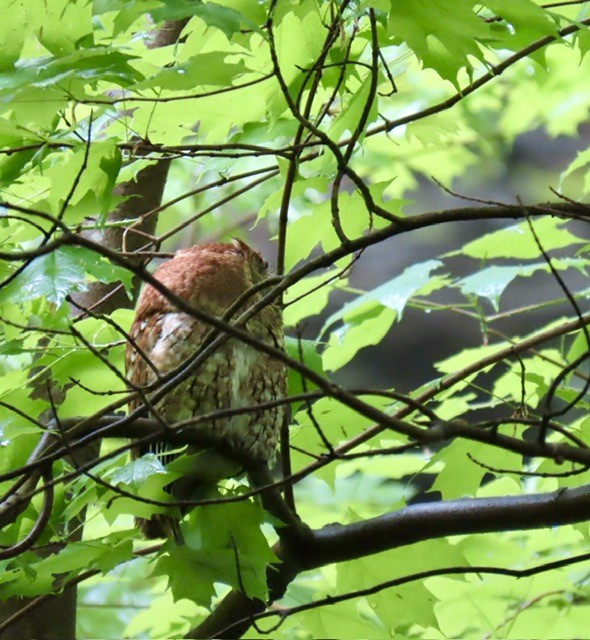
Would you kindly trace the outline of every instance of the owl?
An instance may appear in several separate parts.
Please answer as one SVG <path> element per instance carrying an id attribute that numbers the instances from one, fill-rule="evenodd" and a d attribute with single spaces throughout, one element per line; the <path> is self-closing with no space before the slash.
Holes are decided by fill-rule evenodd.
<path id="1" fill-rule="evenodd" d="M 168 425 L 218 410 L 249 407 L 285 397 L 287 372 L 284 364 L 236 338 L 231 338 L 218 347 L 191 375 L 155 404 L 154 409 Z M 232 243 L 201 244 L 179 252 L 155 271 L 154 277 L 195 309 L 220 317 L 244 292 L 267 276 L 267 262 L 244 242 L 236 240 Z M 151 386 L 162 375 L 172 371 L 198 350 L 211 327 L 177 308 L 163 295 L 148 284 L 140 296 L 126 351 L 126 369 L 128 380 L 134 388 Z M 218 451 L 188 448 L 190 465 L 183 465 L 182 476 L 167 488 L 177 500 L 193 500 L 202 495 L 203 487 L 214 485 L 222 479 L 237 475 L 243 470 L 230 453 L 245 453 L 253 460 L 270 463 L 274 457 L 284 414 L 282 406 L 208 420 L 199 427 L 211 430 L 223 442 L 228 454 Z M 279 348 L 283 348 L 283 328 L 279 304 L 269 304 L 249 320 L 243 328 L 260 342 Z M 167 515 L 156 515 L 148 520 L 138 520 L 139 527 L 147 538 L 173 537 L 179 539 L 178 521 Z M 157 442 L 133 449 L 133 457 L 154 452 L 166 465 L 178 454 L 177 450 L 171 451 L 165 443 Z M 260 298 L 256 293 L 245 302 L 242 311 Z M 131 412 L 141 405 L 141 398 L 130 402 Z"/>

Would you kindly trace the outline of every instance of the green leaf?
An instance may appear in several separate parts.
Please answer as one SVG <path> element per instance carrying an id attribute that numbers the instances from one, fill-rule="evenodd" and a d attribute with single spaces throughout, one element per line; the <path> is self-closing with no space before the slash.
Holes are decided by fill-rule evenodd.
<path id="1" fill-rule="evenodd" d="M 354 601 L 345 601 L 326 607 L 322 607 L 305 612 L 300 618 L 300 623 L 306 631 L 305 638 L 375 638 L 384 637 L 385 631 L 381 625 L 377 625 L 374 620 L 365 615 L 359 615 L 359 609 Z"/>
<path id="2" fill-rule="evenodd" d="M 410 266 L 399 276 L 360 296 L 345 305 L 326 320 L 320 334 L 326 334 L 334 324 L 343 322 L 342 326 L 330 331 L 328 346 L 323 355 L 324 366 L 328 370 L 336 370 L 351 360 L 360 349 L 370 345 L 378 344 L 389 330 L 394 321 L 401 318 L 406 304 L 411 297 L 427 286 L 433 286 L 433 282 L 437 280 L 439 276 L 431 276 L 431 272 L 440 267 L 442 263 L 436 259 Z"/>
<path id="3" fill-rule="evenodd" d="M 432 457 L 430 464 L 443 463 L 444 467 L 437 475 L 431 489 L 433 491 L 440 491 L 444 500 L 456 499 L 467 496 L 475 496 L 482 483 L 483 477 L 491 471 L 477 462 L 482 462 L 493 469 L 519 469 L 520 457 L 515 453 L 483 444 L 465 440 L 456 440 Z"/>
<path id="4" fill-rule="evenodd" d="M 159 459 L 155 454 L 145 454 L 139 458 L 131 461 L 122 467 L 116 469 L 110 477 L 110 482 L 114 484 L 122 483 L 137 488 L 144 484 L 149 478 L 155 474 L 164 474 L 168 475 L 168 473 Z"/>
<path id="5" fill-rule="evenodd" d="M 231 570 L 233 559 L 231 551 L 195 551 L 186 546 L 178 546 L 170 550 L 170 553 L 158 559 L 153 571 L 153 576 L 167 576 L 169 588 L 173 595 L 175 603 L 185 598 L 208 608 L 215 593 L 214 583 L 221 578 L 228 579 L 227 576 Z"/>
<path id="6" fill-rule="evenodd" d="M 406 269 L 399 275 L 376 288 L 356 298 L 342 307 L 339 311 L 331 315 L 325 323 L 321 333 L 325 332 L 330 327 L 337 322 L 344 320 L 350 324 L 360 315 L 364 315 L 375 306 L 386 307 L 395 311 L 397 316 L 401 318 L 404 309 L 409 299 L 421 289 L 431 282 L 432 278 L 431 273 L 443 265 L 439 260 L 430 260 L 425 262 L 412 265 Z"/>
<path id="7" fill-rule="evenodd" d="M 9 155 L 0 158 L 0 185 L 6 188 L 11 186 L 21 174 L 24 168 L 36 154 L 36 150 Z M 25 142 L 20 140 L 13 140 L 2 146 L 10 147 L 12 146 L 17 147 L 21 144 L 25 144 Z"/>
<path id="8" fill-rule="evenodd" d="M 7 285 L 0 290 L 0 303 L 15 302 L 21 302 L 43 297 L 60 306 L 67 296 L 73 292 L 83 290 L 86 286 L 85 270 L 77 261 L 69 247 L 60 247 L 54 251 L 36 258 Z"/>
<path id="9" fill-rule="evenodd" d="M 68 205 L 63 220 L 68 224 L 78 223 L 87 217 L 99 214 L 99 218 L 103 218 L 111 208 L 113 197 L 113 190 L 122 163 L 121 154 L 113 139 L 99 142 L 93 142 L 88 149 L 79 146 L 70 154 L 60 154 L 60 160 L 46 170 L 44 175 L 50 180 L 51 188 L 47 200 L 55 214 L 60 213 L 65 201 L 69 196 Z M 79 176 L 73 194 L 72 187 L 76 176 Z"/>
<path id="10" fill-rule="evenodd" d="M 536 408 L 555 378 L 560 372 L 565 364 L 563 357 L 556 349 L 543 349 L 538 356 L 523 357 L 518 361 L 509 363 L 509 369 L 495 380 L 493 391 L 495 396 L 499 398 L 505 398 L 520 404 L 524 390 L 524 400 L 528 407 Z"/>
<path id="11" fill-rule="evenodd" d="M 460 250 L 445 254 L 451 256 L 464 254 L 470 257 L 482 259 L 507 258 L 536 259 L 539 255 L 539 249 L 527 223 L 523 222 L 485 235 L 467 244 Z M 531 221 L 545 251 L 552 250 L 585 243 L 584 241 L 572 234 L 568 229 L 564 228 L 565 223 L 557 218 L 549 217 L 545 217 Z"/>
<path id="12" fill-rule="evenodd" d="M 108 552 L 97 557 L 95 561 L 95 566 L 105 574 L 133 558 L 132 532 L 117 532 L 106 540 L 108 544 Z"/>
<path id="13" fill-rule="evenodd" d="M 0 73 L 0 95 L 11 96 L 16 90 L 30 87 L 49 88 L 57 88 L 70 80 L 74 86 L 82 86 L 82 81 L 94 83 L 101 81 L 111 81 L 122 86 L 126 86 L 135 81 L 139 80 L 142 76 L 128 64 L 135 57 L 116 50 L 98 47 L 93 49 L 78 50 L 57 59 L 49 57 L 31 59 L 20 64 L 15 71 Z"/>
<path id="14" fill-rule="evenodd" d="M 157 87 L 172 90 L 189 90 L 199 86 L 224 86 L 233 84 L 234 80 L 248 70 L 243 61 L 231 62 L 230 57 L 231 52 L 216 51 L 192 56 L 187 62 L 176 65 L 172 68 L 162 70 L 154 76 L 136 85 L 135 89 L 140 90 Z"/>
<path id="15" fill-rule="evenodd" d="M 21 303 L 28 300 L 43 298 L 59 306 L 63 303 L 66 297 L 74 292 L 86 289 L 88 281 L 87 274 L 91 273 L 95 278 L 104 282 L 114 282 L 123 281 L 128 290 L 131 286 L 131 275 L 128 271 L 114 266 L 102 259 L 96 259 L 96 254 L 81 247 L 62 246 L 47 254 L 37 257 L 13 279 L 0 290 L 0 304 L 5 304 L 9 302 Z"/>
<path id="16" fill-rule="evenodd" d="M 329 371 L 336 371 L 351 361 L 359 350 L 366 347 L 379 344 L 390 329 L 396 318 L 396 313 L 390 309 L 379 305 L 367 305 L 367 308 L 356 311 L 353 322 L 347 322 L 340 327 L 331 331 L 327 346 L 322 355 L 324 368 Z"/>
<path id="17" fill-rule="evenodd" d="M 369 78 L 353 93 L 348 103 L 344 105 L 341 112 L 330 127 L 329 134 L 332 139 L 337 140 L 347 131 L 352 132 L 355 130 L 364 111 L 369 96 L 371 80 Z M 368 120 L 369 124 L 377 118 L 377 102 L 374 100 L 371 106 Z"/>
<path id="18" fill-rule="evenodd" d="M 578 173 L 583 175 L 583 195 L 590 193 L 590 148 L 581 151 L 578 151 L 576 157 L 562 173 L 561 176 L 560 183 L 562 188 L 567 179 Z"/>
<path id="19" fill-rule="evenodd" d="M 199 1 L 188 3 L 183 0 L 164 0 L 164 6 L 150 11 L 150 15 L 157 22 L 168 20 L 180 20 L 192 16 L 196 16 L 203 20 L 208 26 L 221 30 L 230 39 L 243 26 L 262 34 L 262 30 L 257 25 L 241 13 L 229 7 L 211 2 L 204 3 Z"/>
<path id="20" fill-rule="evenodd" d="M 373 424 L 372 420 L 361 415 L 355 410 L 331 398 L 321 398 L 312 405 L 312 414 L 316 421 L 315 425 L 306 407 L 302 409 L 294 416 L 294 424 L 298 426 L 292 427 L 291 442 L 298 448 L 292 452 L 293 466 L 295 471 L 308 465 L 311 456 L 322 456 L 328 453 L 323 439 L 318 431 L 317 425 L 319 424 L 323 435 L 334 447 L 346 440 L 352 439 Z M 363 395 L 359 397 L 366 403 L 383 411 L 388 411 L 393 400 L 382 396 Z M 334 465 L 327 465 L 317 475 L 330 484 L 333 484 L 336 471 Z"/>
<path id="21" fill-rule="evenodd" d="M 399 549 L 382 553 L 356 561 L 341 563 L 337 569 L 338 593 L 346 593 L 352 589 L 367 588 L 396 577 L 411 575 L 427 568 L 436 568 L 464 564 L 465 560 L 463 554 L 446 540 L 442 539 L 418 543 L 415 554 L 408 554 L 407 550 Z M 413 624 L 426 625 L 436 625 L 435 610 L 432 594 L 426 589 L 422 581 L 415 581 L 405 585 L 382 591 L 367 597 L 370 606 L 382 622 L 386 623 L 388 628 L 394 628 L 399 631 Z"/>
<path id="22" fill-rule="evenodd" d="M 84 268 L 87 275 L 91 277 L 91 280 L 106 283 L 110 283 L 121 282 L 130 295 L 133 290 L 133 273 L 128 270 L 113 263 L 103 256 L 99 256 L 94 252 L 83 247 L 72 246 L 63 248 L 66 252 L 76 263 Z"/>
<path id="23" fill-rule="evenodd" d="M 12 340 L 0 345 L 0 356 L 15 355 L 23 353 L 29 350 L 24 346 L 24 342 L 21 340 Z"/>
<path id="24" fill-rule="evenodd" d="M 27 12 L 23 2 L 2 2 L 0 5 L 0 41 L 3 45 L 0 49 L 0 71 L 10 71 L 18 60 L 25 41 L 25 30 L 21 28 L 15 28 L 15 25 L 24 25 Z"/>
<path id="25" fill-rule="evenodd" d="M 535 33 L 539 35 L 554 35 L 557 29 L 557 25 L 548 12 L 536 4 L 531 0 L 519 0 L 519 2 L 514 2 L 511 0 L 485 0 L 484 4 L 496 15 L 508 22 L 513 28 L 517 32 L 524 30 L 528 33 Z"/>
<path id="26" fill-rule="evenodd" d="M 435 363 L 435 368 L 445 374 L 451 374 L 456 372 L 490 356 L 501 349 L 506 346 L 505 342 L 492 345 L 483 345 L 479 347 L 465 349 L 445 359 Z"/>
<path id="27" fill-rule="evenodd" d="M 128 532 L 118 532 L 111 536 L 107 536 L 102 540 L 71 542 L 56 553 L 42 558 L 36 562 L 30 560 L 34 572 L 23 572 L 18 581 L 3 585 L 2 597 L 6 598 L 18 595 L 27 596 L 33 596 L 52 590 L 57 576 L 64 580 L 69 576 L 73 577 L 88 569 L 99 568 L 106 571 L 112 566 L 115 558 L 131 559 L 132 553 L 132 547 Z"/>
<path id="28" fill-rule="evenodd" d="M 304 319 L 322 312 L 328 303 L 329 297 L 334 285 L 330 281 L 339 274 L 336 270 L 331 269 L 320 275 L 312 276 L 301 279 L 286 291 L 284 301 L 283 320 L 286 326 L 295 326 Z M 337 287 L 346 286 L 347 278 L 338 276 Z"/>
<path id="29" fill-rule="evenodd" d="M 475 4 L 474 0 L 455 0 L 451 3 L 446 0 L 431 0 L 427 3 L 417 2 L 413 0 L 392 0 L 388 23 L 388 33 L 396 38 L 396 42 L 405 42 L 423 62 L 426 67 L 433 68 L 443 78 L 452 82 L 457 86 L 457 75 L 460 69 L 465 68 L 469 71 L 473 68 L 469 57 L 484 61 L 484 56 L 479 43 L 490 39 L 491 33 L 486 23 L 477 16 L 473 10 Z"/>
<path id="30" fill-rule="evenodd" d="M 131 602 L 131 607 L 135 616 L 119 635 L 126 638 L 139 638 L 149 631 L 149 637 L 156 638 L 170 638 L 183 637 L 187 634 L 190 627 L 189 620 L 194 621 L 204 617 L 205 610 L 186 599 L 175 602 L 169 589 L 161 593 L 155 593 L 150 589 L 146 588 L 144 598 L 148 604 L 138 613 L 136 604 Z M 86 637 L 91 637 L 96 627 L 90 627 Z M 119 607 L 121 597 L 114 599 Z M 109 610 L 109 620 L 112 620 L 112 614 Z M 123 593 L 128 593 L 128 585 L 125 584 L 126 591 Z"/>
<path id="31" fill-rule="evenodd" d="M 489 299 L 495 310 L 499 311 L 499 301 L 500 297 L 508 285 L 518 277 L 529 277 L 539 271 L 550 271 L 549 267 L 546 262 L 532 264 L 507 266 L 494 265 L 486 268 L 476 273 L 461 279 L 457 283 L 465 295 L 473 294 Z M 587 264 L 585 260 L 577 259 L 558 259 L 552 261 L 553 267 L 560 270 L 572 267 L 578 268 L 583 272 Z"/>
<path id="32" fill-rule="evenodd" d="M 123 497 L 114 491 L 108 490 L 101 497 L 102 503 L 106 504 L 101 513 L 107 521 L 112 524 L 121 515 L 131 515 L 142 518 L 149 518 L 155 514 L 168 514 L 176 518 L 181 518 L 178 507 L 159 506 L 143 502 L 141 498 L 157 501 L 165 503 L 172 500 L 171 495 L 164 488 L 176 479 L 179 475 L 164 469 L 159 461 L 154 460 L 155 456 L 150 453 L 121 467 L 108 470 L 104 473 L 105 480 L 114 485 L 122 484 L 125 490 L 132 493 L 140 498 L 139 500 L 128 497 Z"/>
<path id="33" fill-rule="evenodd" d="M 257 503 L 245 502 L 198 507 L 189 515 L 189 526 L 182 528 L 186 545 L 170 547 L 168 554 L 157 561 L 154 575 L 167 575 L 175 600 L 186 598 L 209 607 L 216 582 L 222 582 L 240 590 L 244 589 L 247 596 L 265 599 L 267 592 L 266 577 L 266 567 L 275 557 L 260 529 L 263 519 L 263 511 Z"/>
<path id="34" fill-rule="evenodd" d="M 35 24 L 35 32 L 40 43 L 56 57 L 70 54 L 83 47 L 93 47 L 92 3 L 88 2 L 64 0 L 53 0 L 45 6 L 45 11 L 29 11 L 28 19 Z"/>

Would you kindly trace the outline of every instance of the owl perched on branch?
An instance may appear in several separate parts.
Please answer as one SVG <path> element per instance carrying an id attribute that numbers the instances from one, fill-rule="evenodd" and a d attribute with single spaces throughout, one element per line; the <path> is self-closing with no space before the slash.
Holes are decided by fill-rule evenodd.
<path id="1" fill-rule="evenodd" d="M 284 364 L 236 338 L 229 338 L 186 379 L 155 404 L 155 410 L 164 422 L 171 424 L 219 410 L 254 406 L 284 397 L 286 392 L 286 368 Z M 267 263 L 245 243 L 236 240 L 230 244 L 202 244 L 179 252 L 155 271 L 154 277 L 195 309 L 220 318 L 245 291 L 267 277 Z M 127 377 L 134 387 L 145 387 L 155 382 L 158 377 L 175 369 L 199 349 L 211 327 L 175 307 L 164 295 L 148 284 L 142 292 L 130 334 L 138 349 L 129 341 L 126 354 Z M 209 420 L 203 425 L 226 443 L 228 456 L 219 451 L 208 450 L 200 452 L 189 446 L 187 453 L 198 453 L 193 467 L 169 487 L 176 500 L 194 500 L 201 496 L 203 487 L 240 473 L 241 467 L 231 456 L 232 452 L 245 452 L 254 460 L 271 461 L 275 454 L 284 412 L 283 406 Z M 283 332 L 281 312 L 277 304 L 270 304 L 258 312 L 244 327 L 251 336 L 263 343 L 283 348 Z M 146 537 L 178 537 L 178 522 L 168 515 L 155 515 L 149 520 L 137 520 Z M 156 442 L 133 449 L 135 458 L 149 451 L 159 456 L 164 464 L 176 456 L 165 444 Z M 233 316 L 234 317 L 258 300 L 260 295 L 254 293 Z M 130 403 L 131 412 L 141 405 L 141 398 Z"/>

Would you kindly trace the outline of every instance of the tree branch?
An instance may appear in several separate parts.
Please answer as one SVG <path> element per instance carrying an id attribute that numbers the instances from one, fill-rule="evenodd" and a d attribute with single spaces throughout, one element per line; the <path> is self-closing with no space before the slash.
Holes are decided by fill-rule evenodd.
<path id="1" fill-rule="evenodd" d="M 527 530 L 586 521 L 590 518 L 590 484 L 574 489 L 557 491 L 552 493 L 492 498 L 479 498 L 413 505 L 395 512 L 348 525 L 332 524 L 314 532 L 307 546 L 294 554 L 292 549 L 286 551 L 279 542 L 273 550 L 283 562 L 268 571 L 270 603 L 281 598 L 289 585 L 299 572 L 370 555 L 443 536 L 518 530 Z M 263 602 L 246 598 L 243 594 L 233 591 L 225 597 L 214 612 L 200 625 L 190 631 L 185 637 L 190 639 L 213 638 L 238 638 L 249 628 L 252 616 L 264 609 Z"/>

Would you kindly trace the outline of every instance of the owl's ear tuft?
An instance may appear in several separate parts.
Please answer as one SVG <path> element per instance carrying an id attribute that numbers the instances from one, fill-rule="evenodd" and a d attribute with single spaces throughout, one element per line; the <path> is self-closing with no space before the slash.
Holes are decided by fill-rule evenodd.
<path id="1" fill-rule="evenodd" d="M 246 256 L 250 255 L 252 253 L 252 249 L 245 243 L 237 237 L 232 237 L 232 245 L 241 253 Z"/>
<path id="2" fill-rule="evenodd" d="M 234 237 L 232 240 L 232 244 L 237 251 L 239 253 L 245 258 L 249 260 L 250 264 L 258 271 L 266 271 L 268 267 L 268 262 L 255 250 L 238 238 Z"/>

